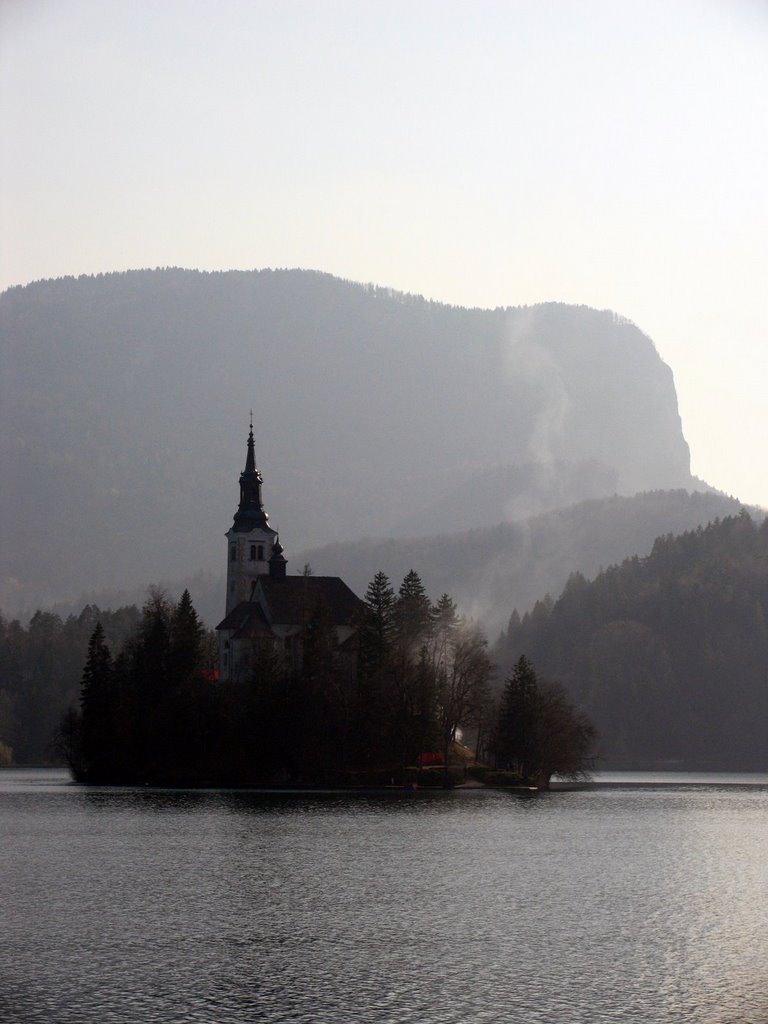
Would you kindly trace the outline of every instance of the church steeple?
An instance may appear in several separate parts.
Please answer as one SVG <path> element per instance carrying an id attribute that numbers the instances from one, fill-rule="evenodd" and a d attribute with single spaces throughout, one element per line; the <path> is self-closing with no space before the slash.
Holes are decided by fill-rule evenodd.
<path id="1" fill-rule="evenodd" d="M 247 455 L 244 473 L 247 474 L 256 472 L 255 457 L 255 447 L 253 429 L 252 412 L 251 414 L 250 427 L 247 445 Z"/>
<path id="2" fill-rule="evenodd" d="M 267 574 L 271 572 L 270 558 L 278 534 L 269 524 L 269 518 L 264 508 L 262 496 L 262 476 L 256 466 L 252 413 L 251 415 L 245 467 L 239 478 L 240 495 L 239 502 L 232 526 L 227 534 L 228 545 L 227 568 L 227 614 L 239 603 L 248 599 L 259 576 Z"/>
<path id="3" fill-rule="evenodd" d="M 264 508 L 262 494 L 263 477 L 256 467 L 252 414 L 247 444 L 247 453 L 245 467 L 239 478 L 240 490 L 240 497 L 238 509 L 234 517 L 233 528 L 234 532 L 249 532 L 256 528 L 269 529 L 268 516 Z"/>

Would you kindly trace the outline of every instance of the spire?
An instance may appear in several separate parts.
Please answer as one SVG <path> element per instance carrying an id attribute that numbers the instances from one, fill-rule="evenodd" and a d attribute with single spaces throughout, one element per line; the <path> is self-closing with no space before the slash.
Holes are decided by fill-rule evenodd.
<path id="1" fill-rule="evenodd" d="M 261 474 L 256 467 L 253 427 L 253 414 L 251 410 L 245 469 L 240 476 L 240 499 L 238 509 L 234 518 L 233 529 L 237 532 L 249 532 L 256 528 L 269 530 L 268 516 L 264 508 L 261 490 L 263 482 Z"/>
<path id="2" fill-rule="evenodd" d="M 244 474 L 256 473 L 255 454 L 255 448 L 252 418 L 252 412 L 251 415 L 251 422 L 247 445 L 247 456 Z"/>

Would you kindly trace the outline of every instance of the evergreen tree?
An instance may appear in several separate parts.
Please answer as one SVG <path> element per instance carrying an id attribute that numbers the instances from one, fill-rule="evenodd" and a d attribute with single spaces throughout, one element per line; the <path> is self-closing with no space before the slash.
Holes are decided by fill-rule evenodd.
<path id="1" fill-rule="evenodd" d="M 112 776 L 116 734 L 118 729 L 118 702 L 115 684 L 113 660 L 105 639 L 103 627 L 98 621 L 88 644 L 88 651 L 81 682 L 82 741 L 80 747 L 82 758 L 81 771 L 86 777 L 99 781 L 107 781 Z M 68 728 L 73 729 L 73 723 L 70 715 Z"/>
<path id="2" fill-rule="evenodd" d="M 172 608 L 166 594 L 160 589 L 152 587 L 142 610 L 142 616 L 138 631 L 129 649 L 132 665 L 132 673 L 142 697 L 152 695 L 151 699 L 156 700 L 159 693 L 169 689 L 168 655 L 169 657 Z"/>
<path id="3" fill-rule="evenodd" d="M 541 683 L 532 664 L 523 654 L 518 660 L 503 692 L 496 731 L 496 760 L 498 766 L 517 770 L 523 779 L 542 788 L 548 788 L 553 773 L 573 778 L 584 777 L 591 765 L 596 733 L 587 716 L 574 707 L 562 686 L 554 683 Z"/>
<path id="4" fill-rule="evenodd" d="M 193 606 L 189 591 L 185 589 L 170 618 L 168 630 L 168 668 L 171 687 L 178 687 L 184 684 L 195 671 L 199 671 L 202 667 L 201 663 L 205 652 L 205 631 Z"/>
<path id="5" fill-rule="evenodd" d="M 430 602 L 420 577 L 416 571 L 411 569 L 404 578 L 399 589 L 394 609 L 394 618 L 395 630 L 399 646 L 406 654 L 418 649 L 426 640 L 430 632 L 432 611 Z"/>
<path id="6" fill-rule="evenodd" d="M 359 628 L 359 645 L 357 666 L 358 686 L 351 700 L 350 755 L 352 763 L 360 769 L 371 770 L 391 765 L 393 758 L 391 741 L 393 730 L 394 701 L 393 660 L 395 634 L 394 608 L 396 598 L 387 575 L 379 570 L 370 582 L 365 595 L 365 608 Z"/>
<path id="7" fill-rule="evenodd" d="M 360 645 L 361 667 L 366 672 L 381 670 L 387 662 L 391 654 L 395 633 L 395 594 L 388 577 L 380 570 L 370 582 L 365 595 L 366 613 L 362 624 Z"/>
<path id="8" fill-rule="evenodd" d="M 413 764 L 421 751 L 424 740 L 424 708 L 434 701 L 429 700 L 434 692 L 434 678 L 430 670 L 426 645 L 431 633 L 431 604 L 418 573 L 411 569 L 402 581 L 393 610 L 394 644 L 390 680 L 391 706 L 389 743 L 401 763 Z"/>

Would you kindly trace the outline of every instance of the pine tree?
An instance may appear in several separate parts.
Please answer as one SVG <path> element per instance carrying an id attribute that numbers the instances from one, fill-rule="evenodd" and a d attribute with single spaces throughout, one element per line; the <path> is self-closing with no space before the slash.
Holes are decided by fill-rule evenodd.
<path id="1" fill-rule="evenodd" d="M 86 777 L 101 781 L 109 778 L 112 772 L 115 734 L 118 727 L 118 704 L 111 653 L 106 643 L 103 628 L 99 620 L 88 643 L 88 651 L 81 682 L 82 736 L 82 770 Z"/>
<path id="2" fill-rule="evenodd" d="M 543 788 L 548 788 L 551 775 L 558 774 L 573 778 L 585 776 L 591 764 L 596 733 L 587 716 L 575 707 L 562 686 L 556 683 L 540 681 L 532 663 L 523 655 L 518 660 L 503 692 L 497 727 L 496 746 L 497 763 L 501 767 L 516 768 L 523 779 Z"/>
<path id="3" fill-rule="evenodd" d="M 169 689 L 168 666 L 168 658 L 170 643 L 170 628 L 173 611 L 166 594 L 158 588 L 151 588 L 148 598 L 143 607 L 141 620 L 136 634 L 128 646 L 127 652 L 131 666 L 131 673 L 138 690 L 140 700 L 156 703 L 159 694 L 163 693 Z"/>
<path id="4" fill-rule="evenodd" d="M 195 671 L 199 671 L 202 667 L 204 648 L 205 631 L 193 606 L 189 591 L 185 589 L 170 618 L 168 633 L 168 669 L 170 685 L 175 688 L 183 685 Z"/>
<path id="5" fill-rule="evenodd" d="M 533 763 L 537 740 L 538 723 L 536 709 L 538 694 L 538 678 L 532 664 L 525 655 L 521 655 L 514 667 L 511 677 L 506 682 L 500 706 L 496 746 L 497 760 L 501 767 L 510 768 L 516 767 L 523 778 L 528 778 L 533 769 Z"/>
<path id="6" fill-rule="evenodd" d="M 428 639 L 431 626 L 431 605 L 420 577 L 416 571 L 410 570 L 406 575 L 400 587 L 394 611 L 396 634 L 401 649 L 408 654 L 417 652 L 419 647 Z"/>
<path id="7" fill-rule="evenodd" d="M 391 653 L 395 632 L 395 595 L 389 579 L 384 572 L 378 571 L 370 583 L 365 594 L 366 613 L 361 632 L 361 666 L 365 672 L 381 670 L 386 663 Z"/>
<path id="8" fill-rule="evenodd" d="M 357 664 L 358 683 L 351 702 L 350 744 L 352 749 L 351 760 L 358 767 L 370 769 L 391 763 L 392 759 L 390 737 L 394 698 L 392 672 L 395 631 L 394 613 L 395 595 L 389 579 L 384 572 L 379 570 L 370 582 L 365 595 L 365 608 L 359 628 L 359 648 Z"/>

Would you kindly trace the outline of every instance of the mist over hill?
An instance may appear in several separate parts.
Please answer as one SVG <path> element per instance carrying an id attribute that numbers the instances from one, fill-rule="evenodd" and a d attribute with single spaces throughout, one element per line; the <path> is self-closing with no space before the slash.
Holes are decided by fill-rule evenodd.
<path id="1" fill-rule="evenodd" d="M 287 551 L 289 573 L 299 573 L 307 563 L 317 575 L 339 575 L 361 596 L 378 570 L 386 572 L 396 589 L 410 569 L 416 569 L 433 601 L 446 592 L 456 600 L 462 612 L 482 623 L 492 641 L 506 625 L 514 608 L 523 613 L 547 594 L 557 595 L 574 571 L 593 576 L 604 567 L 636 555 L 647 556 L 658 536 L 680 533 L 739 512 L 743 506 L 733 498 L 711 492 L 693 494 L 681 490 L 596 499 L 510 523 L 431 537 L 372 539 L 324 546 L 309 550 Z M 226 576 L 220 566 L 216 571 L 198 571 L 182 578 L 152 577 L 176 601 L 186 587 L 192 595 L 199 614 L 211 628 L 223 617 Z M 86 604 L 108 609 L 143 603 L 147 595 L 147 581 L 133 588 L 88 589 L 79 593 L 75 599 L 55 605 L 53 610 L 62 616 L 78 615 Z M 758 509 L 749 509 L 759 522 L 765 514 Z"/>
<path id="2" fill-rule="evenodd" d="M 0 296 L 0 534 L 0 604 L 7 612 L 76 598 L 85 591 L 137 587 L 159 578 L 178 579 L 221 569 L 244 457 L 249 408 L 253 411 L 267 509 L 290 552 L 372 536 L 426 536 L 466 531 L 500 524 L 616 493 L 694 487 L 671 374 L 647 336 L 612 312 L 554 304 L 491 311 L 453 307 L 308 271 L 201 272 L 172 269 L 60 279 L 11 289 Z"/>
<path id="3" fill-rule="evenodd" d="M 454 534 L 425 538 L 374 540 L 332 545 L 298 554 L 296 569 L 307 561 L 319 575 L 335 570 L 359 593 L 363 593 L 374 571 L 385 571 L 396 587 L 410 569 L 416 568 L 434 601 L 445 591 L 450 594 L 465 613 L 481 622 L 492 637 L 506 626 L 513 610 L 525 611 L 546 594 L 558 595 L 573 572 L 594 575 L 605 567 L 632 556 L 649 554 L 658 536 L 694 529 L 715 519 L 738 513 L 742 507 L 735 499 L 714 493 L 690 493 L 679 490 L 647 492 L 630 497 L 595 499 L 521 520 Z M 223 581 L 217 585 L 223 593 Z"/>

